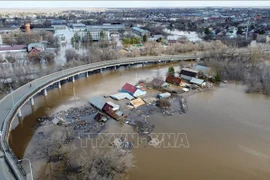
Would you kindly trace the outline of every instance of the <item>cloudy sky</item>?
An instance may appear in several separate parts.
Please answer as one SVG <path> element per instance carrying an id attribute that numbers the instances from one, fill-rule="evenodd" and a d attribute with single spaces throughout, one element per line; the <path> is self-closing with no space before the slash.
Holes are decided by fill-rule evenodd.
<path id="1" fill-rule="evenodd" d="M 97 1 L 92 1 L 1 1 L 1 8 L 38 8 L 36 7 L 42 8 L 46 8 L 81 7 L 183 7 L 214 6 L 247 7 L 270 7 L 270 1 L 179 1 L 152 1 L 108 1 Z"/>

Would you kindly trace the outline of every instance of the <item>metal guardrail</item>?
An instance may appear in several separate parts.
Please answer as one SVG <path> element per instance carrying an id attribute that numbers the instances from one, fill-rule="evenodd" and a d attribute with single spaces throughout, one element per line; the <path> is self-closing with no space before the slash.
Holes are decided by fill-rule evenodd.
<path id="1" fill-rule="evenodd" d="M 192 59 L 197 58 L 194 54 L 190 55 L 178 55 L 166 56 L 146 57 L 130 58 L 126 59 L 112 60 L 99 62 L 91 64 L 84 65 L 68 69 L 59 71 L 42 77 L 30 82 L 34 86 L 29 91 L 29 83 L 17 89 L 13 92 L 4 97 L 0 102 L 0 107 L 4 107 L 8 109 L 6 114 L 0 115 L 4 120 L 2 126 L 1 146 L 5 154 L 5 157 L 9 165 L 12 169 L 17 179 L 21 180 L 26 178 L 26 174 L 24 170 L 18 161 L 18 160 L 10 148 L 7 142 L 11 123 L 18 110 L 32 95 L 51 84 L 63 79 L 66 79 L 77 74 L 100 69 L 108 67 L 117 66 L 127 64 L 135 64 L 148 62 L 167 61 L 175 61 Z M 11 98 L 14 103 L 7 107 L 5 107 L 6 103 L 11 103 Z"/>

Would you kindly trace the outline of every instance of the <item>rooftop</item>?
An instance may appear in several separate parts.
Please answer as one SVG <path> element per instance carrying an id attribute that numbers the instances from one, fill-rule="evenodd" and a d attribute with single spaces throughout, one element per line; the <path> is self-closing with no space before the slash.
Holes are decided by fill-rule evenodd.
<path id="1" fill-rule="evenodd" d="M 146 32 L 150 32 L 149 31 L 142 29 L 138 27 L 132 27 L 132 29 L 138 31 L 142 33 Z"/>
<path id="2" fill-rule="evenodd" d="M 132 94 L 136 92 L 137 88 L 134 86 L 128 83 L 126 83 L 122 88 L 122 90 L 124 90 Z"/>
<path id="3" fill-rule="evenodd" d="M 89 29 L 123 29 L 126 27 L 122 24 L 118 25 L 92 25 L 86 26 L 88 30 Z"/>

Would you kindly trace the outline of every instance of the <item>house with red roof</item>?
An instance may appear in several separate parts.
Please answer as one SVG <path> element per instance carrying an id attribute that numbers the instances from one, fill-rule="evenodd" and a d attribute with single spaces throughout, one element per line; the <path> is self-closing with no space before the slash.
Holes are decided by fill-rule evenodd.
<path id="1" fill-rule="evenodd" d="M 136 97 L 142 96 L 146 94 L 146 91 L 144 91 L 140 89 L 135 86 L 132 85 L 128 83 L 126 83 L 121 89 L 122 92 L 124 92 L 128 93 L 133 96 Z"/>

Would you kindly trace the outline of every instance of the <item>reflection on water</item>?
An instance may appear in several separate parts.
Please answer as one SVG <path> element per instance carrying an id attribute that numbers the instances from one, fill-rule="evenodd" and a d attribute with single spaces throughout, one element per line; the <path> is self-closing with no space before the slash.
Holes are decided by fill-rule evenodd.
<path id="1" fill-rule="evenodd" d="M 155 133 L 186 133 L 188 138 L 190 148 L 156 148 L 145 145 L 133 150 L 136 158 L 136 167 L 131 170 L 130 174 L 130 179 L 157 180 L 172 179 L 170 180 L 189 179 L 226 180 L 230 179 L 245 180 L 270 179 L 270 150 L 269 146 L 270 142 L 270 125 L 269 116 L 270 98 L 263 95 L 244 93 L 245 87 L 233 84 L 227 84 L 217 88 L 213 91 L 200 93 L 189 97 L 188 101 L 189 111 L 185 114 L 176 114 L 170 117 L 157 114 L 150 117 L 149 121 L 155 125 Z M 36 132 L 30 128 L 35 124 L 37 117 L 45 115 L 45 108 L 50 107 L 54 112 L 72 106 L 78 106 L 86 102 L 94 95 L 109 95 L 116 92 L 125 82 L 134 83 L 141 79 L 146 79 L 150 80 L 156 76 L 164 76 L 167 70 L 168 65 L 154 65 L 150 67 L 126 69 L 122 68 L 117 71 L 110 71 L 80 79 L 74 84 L 70 83 L 63 85 L 61 90 L 55 89 L 48 92 L 48 97 L 39 96 L 35 98 L 35 111 L 33 114 L 29 104 L 23 108 L 23 113 L 24 117 L 22 121 L 14 120 L 10 143 L 14 152 L 20 157 L 27 153 L 32 137 Z M 115 120 L 107 123 L 105 132 L 132 132 L 132 128 L 128 126 L 119 125 Z M 74 95 L 80 98 L 81 102 L 74 102 L 71 100 Z"/>

